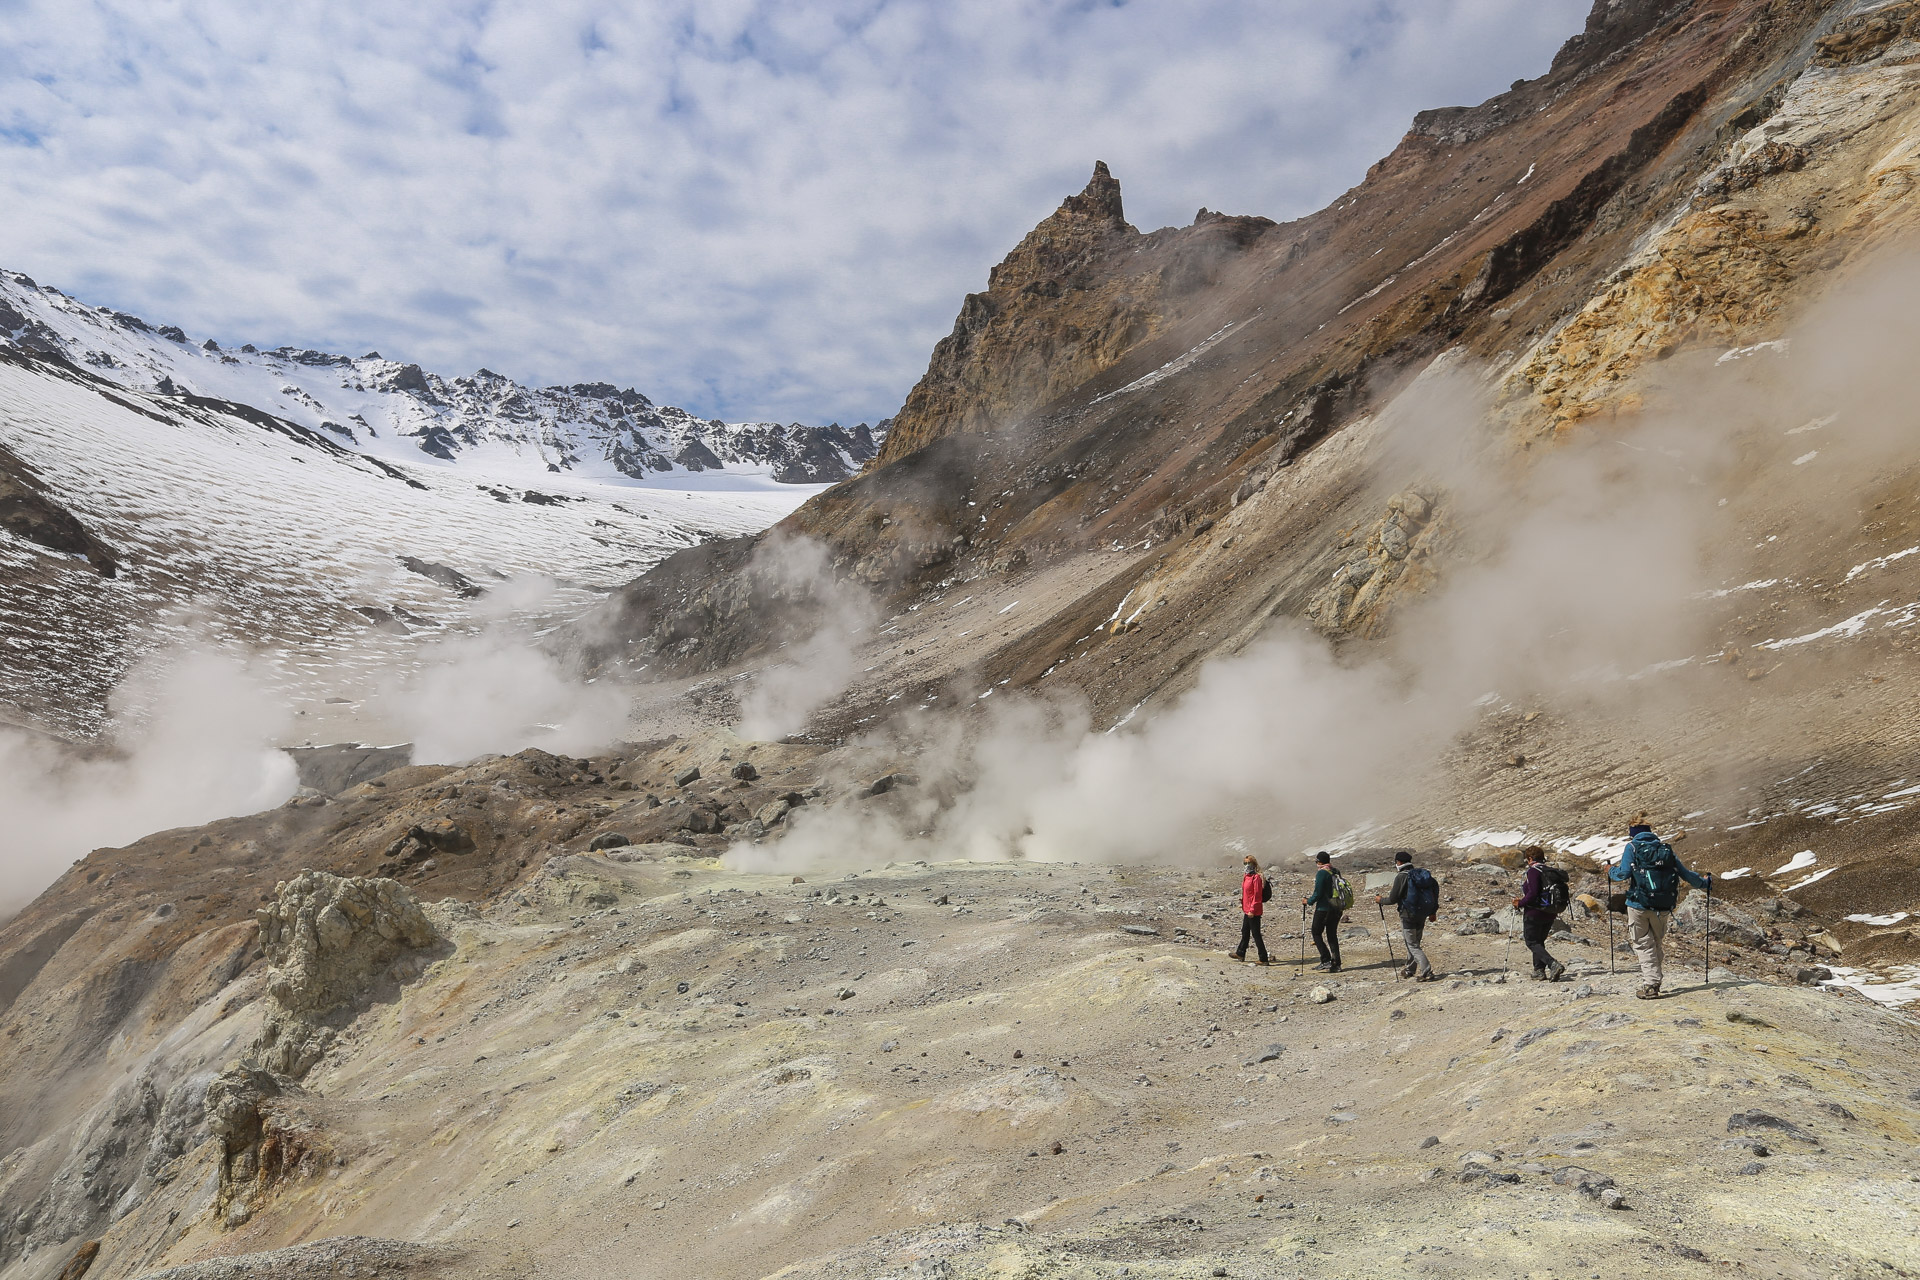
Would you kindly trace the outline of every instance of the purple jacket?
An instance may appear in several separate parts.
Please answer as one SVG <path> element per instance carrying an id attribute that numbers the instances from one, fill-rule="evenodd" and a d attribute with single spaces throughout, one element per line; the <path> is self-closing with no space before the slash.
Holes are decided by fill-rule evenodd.
<path id="1" fill-rule="evenodd" d="M 1529 865 L 1523 884 L 1521 896 L 1525 905 L 1523 909 L 1525 914 L 1530 917 L 1543 917 L 1551 919 L 1554 913 L 1538 905 L 1542 900 L 1544 888 L 1544 863 L 1535 863 Z"/>

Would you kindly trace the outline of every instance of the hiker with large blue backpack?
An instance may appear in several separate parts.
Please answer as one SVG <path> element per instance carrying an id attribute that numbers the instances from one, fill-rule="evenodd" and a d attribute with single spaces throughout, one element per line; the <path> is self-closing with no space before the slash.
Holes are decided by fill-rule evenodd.
<path id="1" fill-rule="evenodd" d="M 1663 979 L 1663 940 L 1678 900 L 1679 883 L 1683 880 L 1697 889 L 1710 890 L 1711 876 L 1689 870 L 1680 862 L 1671 847 L 1652 831 L 1643 813 L 1629 824 L 1629 840 L 1609 873 L 1609 880 L 1629 883 L 1625 896 L 1630 943 L 1639 962 L 1643 982 L 1635 996 L 1642 999 L 1658 999 Z"/>
<path id="2" fill-rule="evenodd" d="M 1375 897 L 1378 905 L 1394 905 L 1398 909 L 1402 937 L 1410 956 L 1409 962 L 1400 971 L 1401 977 L 1411 977 L 1420 982 L 1434 981 L 1437 977 L 1422 946 L 1424 927 L 1436 918 L 1439 901 L 1439 883 L 1428 870 L 1413 865 L 1413 856 L 1408 850 L 1395 853 L 1396 875 L 1387 895 Z"/>

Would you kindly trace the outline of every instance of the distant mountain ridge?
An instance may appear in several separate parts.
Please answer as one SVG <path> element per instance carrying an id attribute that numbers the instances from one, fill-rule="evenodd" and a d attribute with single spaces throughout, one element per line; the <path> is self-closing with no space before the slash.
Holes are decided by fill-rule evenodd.
<path id="1" fill-rule="evenodd" d="M 483 368 L 469 376 L 445 377 L 373 352 L 357 357 L 286 347 L 263 351 L 250 344 L 227 350 L 210 338 L 195 344 L 182 329 L 87 303 L 17 272 L 0 271 L 0 343 L 69 362 L 131 389 L 170 395 L 196 395 L 240 404 L 325 432 L 355 452 L 402 461 L 455 463 L 469 456 L 485 456 L 494 464 L 515 460 L 547 472 L 644 480 L 711 471 L 763 475 L 783 484 L 821 484 L 844 480 L 874 458 L 890 424 L 843 426 L 709 420 L 604 382 L 533 388 Z"/>

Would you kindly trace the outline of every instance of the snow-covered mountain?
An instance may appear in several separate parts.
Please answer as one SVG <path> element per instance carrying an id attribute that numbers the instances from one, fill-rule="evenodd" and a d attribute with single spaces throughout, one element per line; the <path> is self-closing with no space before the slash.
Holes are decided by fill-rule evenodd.
<path id="1" fill-rule="evenodd" d="M 547 471 L 645 480 L 712 471 L 766 477 L 785 484 L 819 484 L 845 479 L 874 456 L 887 427 L 709 420 L 608 383 L 533 388 L 486 369 L 452 379 L 371 352 L 357 357 L 284 347 L 262 352 L 250 344 L 226 350 L 210 337 L 194 343 L 181 329 L 83 302 L 17 272 L 0 271 L 0 342 L 65 360 L 130 389 L 186 399 L 198 397 L 245 405 L 326 434 L 351 451 L 396 461 L 455 463 L 471 458 Z"/>
<path id="2" fill-rule="evenodd" d="M 112 693 L 142 656 L 165 645 L 228 641 L 267 657 L 294 703 L 316 708 L 358 699 L 415 663 L 422 643 L 509 616 L 523 634 L 558 624 L 675 551 L 709 539 L 760 532 L 873 454 L 869 430 L 712 422 L 609 386 L 531 389 L 489 372 L 448 380 L 372 355 L 352 359 L 308 351 L 225 351 L 0 271 L 0 680 L 0 719 L 82 736 L 104 727 Z"/>

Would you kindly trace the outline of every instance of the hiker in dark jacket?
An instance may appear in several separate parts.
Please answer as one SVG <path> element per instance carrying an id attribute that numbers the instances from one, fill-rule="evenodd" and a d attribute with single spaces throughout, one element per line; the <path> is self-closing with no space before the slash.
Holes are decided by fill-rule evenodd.
<path id="1" fill-rule="evenodd" d="M 1335 899 L 1334 875 L 1328 851 L 1319 851 L 1315 856 L 1317 868 L 1312 894 L 1303 900 L 1301 905 L 1313 907 L 1311 930 L 1312 938 L 1321 960 L 1314 968 L 1336 973 L 1341 970 L 1341 960 L 1337 930 L 1342 912 Z"/>
<path id="2" fill-rule="evenodd" d="M 1609 873 L 1609 880 L 1629 882 L 1626 896 L 1629 938 L 1641 969 L 1643 984 L 1635 996 L 1642 999 L 1658 999 L 1663 979 L 1663 942 L 1678 895 L 1678 883 L 1682 880 L 1703 891 L 1710 885 L 1712 877 L 1686 869 L 1670 847 L 1647 826 L 1644 813 L 1629 824 L 1629 840 Z"/>
<path id="3" fill-rule="evenodd" d="M 1261 920 L 1267 884 L 1260 873 L 1258 860 L 1250 854 L 1243 859 L 1243 878 L 1241 884 L 1242 928 L 1238 948 L 1229 954 L 1236 960 L 1244 962 L 1249 939 L 1256 946 L 1259 965 L 1268 965 L 1269 961 L 1261 931 Z"/>
<path id="4" fill-rule="evenodd" d="M 1397 875 L 1385 897 L 1375 897 L 1378 904 L 1395 906 L 1399 914 L 1402 937 L 1411 958 L 1400 974 L 1422 982 L 1434 981 L 1436 977 L 1422 946 L 1422 937 L 1425 926 L 1436 918 L 1438 901 L 1437 885 L 1430 873 L 1412 865 L 1413 857 L 1409 851 L 1395 853 Z"/>
<path id="5" fill-rule="evenodd" d="M 1512 905 L 1522 911 L 1523 939 L 1533 957 L 1533 980 L 1557 982 L 1564 973 L 1564 965 L 1549 954 L 1545 944 L 1557 913 L 1546 904 L 1547 871 L 1546 852 L 1540 845 L 1526 847 L 1528 866 L 1520 896 L 1514 899 Z"/>

